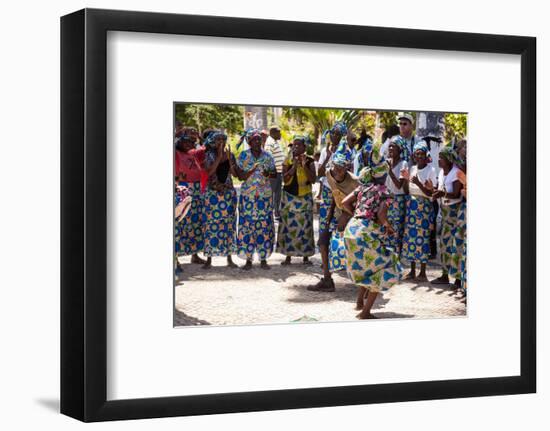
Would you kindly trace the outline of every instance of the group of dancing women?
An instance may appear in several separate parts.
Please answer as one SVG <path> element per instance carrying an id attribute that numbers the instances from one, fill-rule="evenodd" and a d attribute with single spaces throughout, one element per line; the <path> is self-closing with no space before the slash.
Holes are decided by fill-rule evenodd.
<path id="1" fill-rule="evenodd" d="M 375 148 L 369 136 L 351 131 L 341 122 L 323 133 L 321 153 L 315 158 L 308 155 L 309 140 L 305 136 L 295 135 L 280 155 L 272 151 L 273 145 L 280 145 L 280 129 L 275 126 L 266 131 L 251 129 L 242 135 L 239 145 L 246 143 L 245 149 L 235 156 L 227 143 L 227 137 L 221 130 L 209 129 L 200 134 L 196 129 L 180 125 L 175 132 L 175 269 L 178 277 L 182 270 L 178 257 L 191 255 L 191 263 L 202 264 L 206 270 L 212 267 L 212 257 L 226 257 L 228 267 L 237 267 L 233 255 L 245 260 L 242 270 L 251 270 L 256 255 L 263 270 L 270 270 L 268 260 L 274 251 L 285 256 L 280 265 L 293 265 L 293 257 L 305 265 L 311 265 L 311 257 L 319 250 L 323 274 L 318 283 L 304 288 L 317 292 L 335 292 L 333 272 L 345 270 L 349 278 L 358 288 L 356 305 L 359 319 L 376 318 L 371 309 L 379 293 L 387 290 L 402 280 L 428 282 L 426 266 L 434 254 L 432 241 L 436 235 L 442 274 L 430 283 L 448 285 L 465 296 L 467 282 L 466 259 L 466 141 L 440 147 L 436 161 L 431 159 L 430 141 L 386 131 L 381 148 Z M 315 203 L 312 185 L 320 182 L 318 242 L 314 240 Z M 408 262 L 410 269 L 405 275 L 401 262 Z M 239 193 L 233 182 L 234 177 L 240 181 Z M 398 120 L 413 123 L 408 115 Z M 440 222 L 436 233 L 436 221 L 438 213 Z"/>

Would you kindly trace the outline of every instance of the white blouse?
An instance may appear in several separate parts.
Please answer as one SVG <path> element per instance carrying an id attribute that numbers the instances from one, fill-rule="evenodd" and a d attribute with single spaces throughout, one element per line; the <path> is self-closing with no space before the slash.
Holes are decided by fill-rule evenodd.
<path id="1" fill-rule="evenodd" d="M 393 181 L 388 174 L 386 181 L 386 186 L 389 191 L 395 195 L 400 195 L 405 194 L 404 188 L 402 187 L 399 189 L 396 187 Z M 408 163 L 403 160 L 401 160 L 396 166 L 392 168 L 393 173 L 398 179 L 402 178 L 401 175 L 401 169 L 408 169 Z"/>
<path id="2" fill-rule="evenodd" d="M 438 189 L 444 191 L 448 193 L 452 193 L 454 191 L 453 186 L 454 182 L 459 180 L 457 175 L 459 169 L 455 164 L 446 176 L 442 168 L 439 173 Z M 461 197 L 455 199 L 443 198 L 441 200 L 442 205 L 450 205 L 455 204 L 461 202 L 462 197 Z"/>
<path id="3" fill-rule="evenodd" d="M 417 165 L 413 165 L 410 169 L 409 176 L 411 178 L 416 175 L 420 181 L 424 185 L 429 179 L 435 188 L 437 188 L 438 181 L 435 169 L 432 165 L 428 164 L 422 169 L 418 169 Z M 422 197 L 429 197 L 419 187 L 411 181 L 409 183 L 409 194 Z"/>

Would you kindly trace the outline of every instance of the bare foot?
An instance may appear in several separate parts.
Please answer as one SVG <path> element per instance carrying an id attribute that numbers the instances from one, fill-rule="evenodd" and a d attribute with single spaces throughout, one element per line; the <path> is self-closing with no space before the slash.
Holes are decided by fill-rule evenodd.
<path id="1" fill-rule="evenodd" d="M 427 274 L 419 274 L 417 278 L 416 276 L 416 281 L 423 282 L 427 282 L 428 280 L 427 276 L 425 275 Z"/>
<path id="2" fill-rule="evenodd" d="M 207 270 L 211 268 L 212 266 L 211 261 L 207 261 L 203 264 L 202 269 L 203 269 Z"/>
<path id="3" fill-rule="evenodd" d="M 270 266 L 268 265 L 266 260 L 262 260 L 260 264 L 260 268 L 265 270 L 269 270 L 270 268 Z"/>
<path id="4" fill-rule="evenodd" d="M 285 260 L 281 262 L 281 265 L 291 265 L 291 257 L 289 256 L 287 256 Z"/>
<path id="5" fill-rule="evenodd" d="M 407 273 L 403 279 L 404 280 L 414 280 L 415 278 L 415 273 L 411 271 L 412 272 Z"/>
<path id="6" fill-rule="evenodd" d="M 361 320 L 370 319 L 377 319 L 379 318 L 375 316 L 369 312 L 365 312 L 363 311 L 356 316 L 356 317 Z"/>
<path id="7" fill-rule="evenodd" d="M 442 275 L 442 276 L 435 279 L 431 281 L 431 284 L 449 284 L 449 280 L 448 275 Z"/>
<path id="8" fill-rule="evenodd" d="M 232 268 L 238 268 L 238 265 L 233 262 L 232 260 L 228 260 L 227 265 L 227 267 Z"/>
<path id="9" fill-rule="evenodd" d="M 248 270 L 252 269 L 252 261 L 249 261 L 247 260 L 244 266 L 241 267 L 242 270 Z"/>
<path id="10" fill-rule="evenodd" d="M 312 265 L 312 262 L 307 258 L 309 257 L 304 257 L 303 260 L 303 265 Z"/>

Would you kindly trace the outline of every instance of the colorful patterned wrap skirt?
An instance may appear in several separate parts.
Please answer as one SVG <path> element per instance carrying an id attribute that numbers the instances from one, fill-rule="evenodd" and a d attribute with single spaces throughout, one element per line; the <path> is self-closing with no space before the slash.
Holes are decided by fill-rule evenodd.
<path id="1" fill-rule="evenodd" d="M 344 239 L 346 247 L 347 261 L 347 272 L 352 282 L 367 289 L 371 292 L 385 291 L 400 281 L 402 274 L 402 269 L 398 254 L 390 247 L 386 246 L 380 225 L 368 219 L 353 217 L 349 222 L 344 232 Z"/>
<path id="2" fill-rule="evenodd" d="M 340 232 L 337 230 L 333 230 L 330 240 L 329 253 L 329 270 L 334 272 L 346 269 L 346 248 L 344 238 L 344 232 Z"/>
<path id="3" fill-rule="evenodd" d="M 467 218 L 466 220 L 467 206 L 466 201 L 464 201 L 459 212 L 459 217 L 458 215 L 459 223 L 459 231 L 462 231 L 463 243 L 461 256 L 460 263 L 460 268 L 462 284 L 462 287 L 465 293 L 467 292 Z M 459 237 L 458 243 L 460 243 L 460 239 Z"/>
<path id="4" fill-rule="evenodd" d="M 405 224 L 408 195 L 400 194 L 402 195 L 395 195 L 388 209 L 387 214 L 388 220 L 394 229 L 396 233 L 388 238 L 388 245 L 392 247 L 396 253 L 401 254 Z"/>
<path id="5" fill-rule="evenodd" d="M 235 189 L 232 188 L 219 192 L 213 189 L 207 189 L 204 198 L 203 229 L 204 241 L 204 253 L 206 257 L 221 256 L 228 256 L 236 252 L 236 215 L 237 197 Z"/>
<path id="6" fill-rule="evenodd" d="M 185 256 L 195 254 L 203 250 L 204 246 L 202 223 L 202 216 L 204 197 L 200 190 L 200 182 L 179 182 L 180 186 L 187 187 L 191 193 L 192 197 L 191 207 L 183 219 L 175 222 L 175 251 L 177 256 Z"/>
<path id="7" fill-rule="evenodd" d="M 287 256 L 306 257 L 313 256 L 315 252 L 313 220 L 313 198 L 311 193 L 301 196 L 295 196 L 283 190 L 281 195 L 280 222 L 278 228 L 277 247 L 276 251 Z"/>
<path id="8" fill-rule="evenodd" d="M 237 244 L 237 253 L 239 257 L 243 259 L 252 260 L 256 252 L 261 260 L 267 260 L 273 251 L 275 238 L 273 218 L 273 206 L 271 193 L 267 196 L 259 195 L 240 194 L 239 201 L 239 208 Z"/>
<path id="9" fill-rule="evenodd" d="M 465 217 L 465 212 L 463 209 L 463 202 L 459 202 L 451 205 L 441 205 L 441 217 L 440 252 L 441 262 L 444 272 L 457 279 L 461 279 L 461 261 L 464 251 L 464 239 L 465 225 L 460 219 Z"/>
<path id="10" fill-rule="evenodd" d="M 337 227 L 337 213 L 336 208 L 334 214 L 329 227 L 328 222 L 328 217 L 333 198 L 331 190 L 325 185 L 321 185 L 322 189 L 321 194 L 321 201 L 319 211 L 319 231 L 328 231 L 335 232 Z"/>
<path id="11" fill-rule="evenodd" d="M 430 235 L 435 222 L 435 216 L 433 203 L 429 198 L 420 196 L 410 195 L 407 200 L 407 207 L 401 257 L 413 262 L 427 263 L 430 256 Z"/>

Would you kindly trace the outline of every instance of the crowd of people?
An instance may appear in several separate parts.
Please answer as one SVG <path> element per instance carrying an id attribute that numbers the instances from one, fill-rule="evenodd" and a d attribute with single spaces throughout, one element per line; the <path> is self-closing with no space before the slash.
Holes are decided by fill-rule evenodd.
<path id="1" fill-rule="evenodd" d="M 309 139 L 301 135 L 293 136 L 286 149 L 282 143 L 280 127 L 274 125 L 268 130 L 249 129 L 243 134 L 238 144 L 243 149 L 237 156 L 231 151 L 225 134 L 220 129 L 207 129 L 200 135 L 196 129 L 178 123 L 175 132 L 175 269 L 178 277 L 182 270 L 178 257 L 191 255 L 191 261 L 209 269 L 215 256 L 225 256 L 228 267 L 236 267 L 234 255 L 246 261 L 241 270 L 251 270 L 256 254 L 262 269 L 269 270 L 268 260 L 273 251 L 286 256 L 281 265 L 292 265 L 292 258 L 300 258 L 303 265 L 311 265 L 311 257 L 319 250 L 323 275 L 317 284 L 305 287 L 310 291 L 332 292 L 336 289 L 332 276 L 335 271 L 346 270 L 350 280 L 358 286 L 357 307 L 361 319 L 376 318 L 370 311 L 377 296 L 403 279 L 428 282 L 426 268 L 429 261 L 439 255 L 442 274 L 429 282 L 436 284 L 451 284 L 452 289 L 466 294 L 467 281 L 466 256 L 466 140 L 444 145 L 440 139 L 428 136 L 423 138 L 414 135 L 414 118 L 408 114 L 401 114 L 396 125 L 385 130 L 379 148 L 364 131 L 349 130 L 344 123 L 336 123 L 322 135 L 320 152 L 313 157 L 308 155 Z M 314 240 L 314 218 L 318 212 L 319 219 L 318 240 Z M 320 185 L 317 212 L 313 188 L 316 183 Z M 404 275 L 402 262 L 410 263 L 410 270 Z M 238 193 L 233 178 L 239 179 Z"/>

